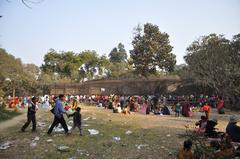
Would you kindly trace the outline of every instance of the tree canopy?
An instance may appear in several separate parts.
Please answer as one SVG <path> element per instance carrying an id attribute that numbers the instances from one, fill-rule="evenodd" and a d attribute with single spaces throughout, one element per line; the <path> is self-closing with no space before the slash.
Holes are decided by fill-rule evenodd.
<path id="1" fill-rule="evenodd" d="M 0 96 L 5 95 L 17 95 L 32 94 L 36 94 L 38 90 L 37 89 L 38 86 L 37 81 L 37 77 L 39 73 L 39 70 L 37 66 L 33 64 L 30 64 L 26 65 L 22 64 L 21 60 L 8 53 L 4 49 L 0 48 Z"/>
<path id="2" fill-rule="evenodd" d="M 229 99 L 232 104 L 236 108 L 240 109 L 240 98 L 239 100 L 240 93 L 240 57 L 240 34 L 234 36 L 232 40 L 228 40 L 222 35 L 211 34 L 207 36 L 203 36 L 197 40 L 192 43 L 187 49 L 187 55 L 184 57 L 188 65 L 188 69 L 191 75 L 194 80 L 199 86 L 211 88 L 215 93 Z"/>
<path id="3" fill-rule="evenodd" d="M 133 48 L 134 49 L 130 51 L 130 57 L 132 58 L 134 66 L 136 72 L 141 75 L 146 77 L 150 75 L 151 74 L 156 74 L 159 70 L 163 70 L 164 71 L 169 72 L 173 71 L 175 63 L 176 63 L 175 55 L 171 52 L 173 47 L 170 45 L 169 36 L 167 33 L 161 32 L 160 31 L 158 26 L 150 23 L 146 23 L 143 28 L 143 32 L 142 33 L 142 29 L 139 25 L 135 30 L 135 33 L 134 38 L 132 42 Z"/>
<path id="4" fill-rule="evenodd" d="M 127 60 L 127 54 L 123 44 L 121 42 L 120 44 L 119 42 L 118 47 L 114 47 L 110 53 L 109 54 L 109 58 L 110 62 L 115 63 L 119 63 L 128 61 Z"/>

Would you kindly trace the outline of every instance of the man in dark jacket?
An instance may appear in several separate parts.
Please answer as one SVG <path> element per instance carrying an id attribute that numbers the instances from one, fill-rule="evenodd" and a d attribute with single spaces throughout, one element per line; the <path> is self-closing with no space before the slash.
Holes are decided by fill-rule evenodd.
<path id="1" fill-rule="evenodd" d="M 81 108 L 79 107 L 77 107 L 75 112 L 72 114 L 68 115 L 68 117 L 69 117 L 73 116 L 73 126 L 71 130 L 71 131 L 74 130 L 77 126 L 79 129 L 81 137 L 82 136 L 81 121 L 81 112 L 80 114 Z"/>
<path id="2" fill-rule="evenodd" d="M 240 128 L 237 124 L 237 117 L 233 115 L 233 116 L 230 117 L 229 122 L 226 128 L 226 133 L 229 135 L 233 142 L 240 142 Z"/>
<path id="3" fill-rule="evenodd" d="M 36 109 L 36 105 L 37 99 L 38 98 L 34 97 L 30 100 L 32 100 L 30 104 L 28 106 L 27 121 L 22 127 L 21 130 L 23 133 L 27 127 L 28 127 L 31 122 L 32 122 L 32 132 L 35 132 L 36 130 L 36 115 L 35 117 Z"/>

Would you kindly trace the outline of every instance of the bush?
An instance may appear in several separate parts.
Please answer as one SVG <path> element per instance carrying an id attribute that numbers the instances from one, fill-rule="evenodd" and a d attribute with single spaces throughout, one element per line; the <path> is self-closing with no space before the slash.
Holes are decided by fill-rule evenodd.
<path id="1" fill-rule="evenodd" d="M 16 116 L 21 114 L 22 113 L 18 112 L 7 110 L 3 107 L 0 107 L 0 122 L 10 119 Z"/>

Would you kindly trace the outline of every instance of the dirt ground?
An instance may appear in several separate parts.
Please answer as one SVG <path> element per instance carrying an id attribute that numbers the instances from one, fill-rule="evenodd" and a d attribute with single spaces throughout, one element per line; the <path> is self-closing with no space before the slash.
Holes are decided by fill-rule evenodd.
<path id="1" fill-rule="evenodd" d="M 0 132 L 7 129 L 8 128 L 16 125 L 20 123 L 21 121 L 26 119 L 26 115 L 25 110 L 23 111 L 22 109 L 23 114 L 17 116 L 9 120 L 1 122 L 0 125 Z"/>
<path id="2" fill-rule="evenodd" d="M 110 110 L 87 106 L 81 106 L 82 108 L 83 136 L 80 136 L 78 130 L 76 129 L 68 136 L 66 136 L 62 133 L 54 133 L 50 136 L 46 135 L 47 130 L 53 119 L 52 115 L 49 111 L 39 110 L 37 113 L 37 119 L 38 123 L 43 123 L 43 126 L 38 125 L 36 134 L 31 132 L 31 124 L 25 133 L 20 132 L 20 128 L 24 123 L 26 119 L 26 113 L 23 114 L 8 121 L 0 123 L 0 144 L 8 142 L 10 143 L 10 147 L 5 150 L 0 150 L 0 159 L 11 158 L 73 158 L 106 159 L 114 159 L 127 158 L 131 159 L 142 158 L 154 159 L 169 158 L 176 158 L 176 153 L 181 146 L 185 138 L 178 136 L 185 133 L 186 127 L 193 128 L 196 121 L 198 121 L 202 113 L 198 112 L 191 118 L 179 117 L 175 117 L 174 113 L 169 116 L 164 116 L 148 115 L 136 113 L 129 115 L 115 114 Z M 222 115 L 217 114 L 214 109 L 210 117 L 218 119 L 218 127 L 220 131 L 224 131 L 231 114 L 240 114 L 234 112 L 226 111 L 226 114 Z M 99 134 L 91 136 L 87 129 L 94 129 L 99 131 Z M 70 149 L 65 152 L 58 151 L 59 146 L 65 145 Z M 68 123 L 73 119 L 65 117 L 65 118 Z"/>

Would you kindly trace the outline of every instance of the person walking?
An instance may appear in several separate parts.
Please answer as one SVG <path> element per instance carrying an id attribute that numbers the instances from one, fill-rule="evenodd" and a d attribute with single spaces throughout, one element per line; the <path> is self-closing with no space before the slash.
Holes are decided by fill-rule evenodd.
<path id="1" fill-rule="evenodd" d="M 66 114 L 66 110 L 63 107 L 62 101 L 63 103 L 65 99 L 65 96 L 62 94 L 60 94 L 58 99 L 56 101 L 54 108 L 53 107 L 54 120 L 52 124 L 47 133 L 50 135 L 53 129 L 56 125 L 60 123 L 62 126 L 64 130 L 66 135 L 70 134 L 67 132 L 69 131 L 65 120 L 63 114 Z"/>
<path id="2" fill-rule="evenodd" d="M 36 97 L 32 97 L 31 102 L 28 106 L 27 121 L 22 127 L 21 130 L 23 133 L 27 127 L 28 127 L 31 122 L 32 122 L 32 132 L 35 132 L 36 130 L 36 115 L 35 117 L 37 106 L 36 107 L 37 99 Z"/>

